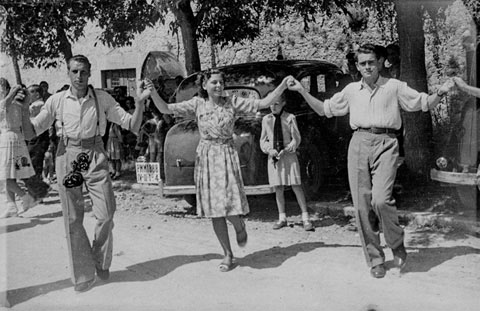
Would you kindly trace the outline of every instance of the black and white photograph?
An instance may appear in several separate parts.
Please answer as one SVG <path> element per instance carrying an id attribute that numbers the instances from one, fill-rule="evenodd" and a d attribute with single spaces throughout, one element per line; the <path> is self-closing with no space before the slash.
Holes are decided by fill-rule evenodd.
<path id="1" fill-rule="evenodd" d="M 477 311 L 480 307 L 480 19 L 479 0 L 201 0 L 0 0 L 0 310 L 37 311 L 151 311 L 259 311 L 282 310 L 382 311 Z"/>

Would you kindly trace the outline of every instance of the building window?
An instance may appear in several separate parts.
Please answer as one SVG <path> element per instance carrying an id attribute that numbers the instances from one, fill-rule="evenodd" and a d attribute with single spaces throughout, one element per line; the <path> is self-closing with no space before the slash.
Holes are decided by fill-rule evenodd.
<path id="1" fill-rule="evenodd" d="M 136 88 L 136 82 L 135 84 L 136 76 L 136 69 L 119 69 L 117 70 L 105 70 L 101 72 L 102 78 L 102 88 L 114 90 L 112 89 L 119 86 L 125 86 L 127 90 L 127 96 L 135 96 Z"/>

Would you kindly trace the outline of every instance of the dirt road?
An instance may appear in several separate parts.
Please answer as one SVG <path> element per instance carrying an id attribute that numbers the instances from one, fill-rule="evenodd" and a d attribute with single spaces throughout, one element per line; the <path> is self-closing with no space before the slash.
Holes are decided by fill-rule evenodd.
<path id="1" fill-rule="evenodd" d="M 58 196 L 54 193 L 42 204 L 26 213 L 23 218 L 0 220 L 0 295 L 5 305 L 7 297 L 12 310 L 277 310 L 477 310 L 480 303 L 480 239 L 459 230 L 438 231 L 427 228 L 406 227 L 406 243 L 409 259 L 406 269 L 401 273 L 395 269 L 389 270 L 385 279 L 372 279 L 365 263 L 357 233 L 350 230 L 346 219 L 317 216 L 315 232 L 306 232 L 296 225 L 274 232 L 271 227 L 276 215 L 272 201 L 252 202 L 252 213 L 246 220 L 249 233 L 248 247 L 241 249 L 234 245 L 237 267 L 230 272 L 221 273 L 217 267 L 222 257 L 209 220 L 198 218 L 186 212 L 188 204 L 182 200 L 164 199 L 128 190 L 117 192 L 118 210 L 115 223 L 114 259 L 109 283 L 99 282 L 88 292 L 76 295 L 70 282 L 64 229 Z M 291 224 L 299 220 L 298 209 L 291 207 L 287 210 Z M 89 212 L 84 220 L 89 233 L 93 232 L 94 219 Z M 387 265 L 391 266 L 392 253 L 386 249 Z"/>

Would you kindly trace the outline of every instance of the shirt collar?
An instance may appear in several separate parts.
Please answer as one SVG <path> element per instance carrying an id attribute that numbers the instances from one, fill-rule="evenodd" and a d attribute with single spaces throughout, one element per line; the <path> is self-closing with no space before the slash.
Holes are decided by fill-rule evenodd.
<path id="1" fill-rule="evenodd" d="M 375 83 L 375 87 L 382 87 L 388 82 L 389 78 L 384 77 L 380 75 L 379 76 L 376 82 Z M 363 77 L 358 83 L 359 83 L 359 90 L 363 89 L 366 85 L 366 84 Z"/>
<path id="2" fill-rule="evenodd" d="M 72 88 L 70 85 L 70 88 L 66 90 L 66 97 L 68 97 L 76 99 L 78 98 L 72 93 Z M 92 90 L 92 88 L 90 87 L 88 87 L 87 94 L 85 97 L 86 101 L 87 100 L 93 97 Z"/>

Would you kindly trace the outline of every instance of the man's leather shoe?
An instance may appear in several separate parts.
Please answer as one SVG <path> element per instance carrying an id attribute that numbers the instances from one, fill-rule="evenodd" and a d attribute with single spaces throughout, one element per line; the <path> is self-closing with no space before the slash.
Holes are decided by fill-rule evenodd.
<path id="1" fill-rule="evenodd" d="M 399 268 L 402 269 L 406 266 L 407 253 L 403 243 L 400 246 L 392 250 L 394 257 L 394 265 Z"/>
<path id="2" fill-rule="evenodd" d="M 80 283 L 74 286 L 74 290 L 79 293 L 81 292 L 85 292 L 91 289 L 93 286 L 95 282 L 95 278 L 92 280 Z"/>
<path id="3" fill-rule="evenodd" d="M 386 271 L 384 265 L 382 264 L 380 264 L 373 267 L 372 267 L 370 272 L 372 276 L 372 277 L 377 278 L 382 278 L 386 275 Z"/>
<path id="4" fill-rule="evenodd" d="M 97 268 L 96 269 L 96 273 L 97 275 L 100 279 L 105 281 L 109 279 L 110 275 L 110 274 L 108 269 L 104 270 Z"/>

